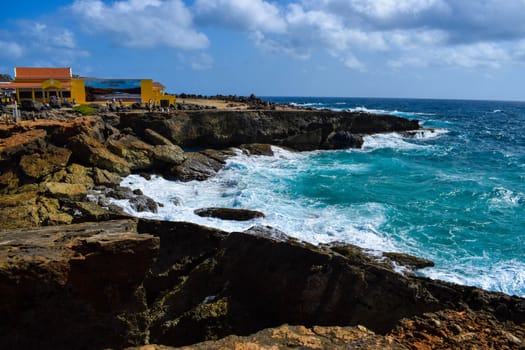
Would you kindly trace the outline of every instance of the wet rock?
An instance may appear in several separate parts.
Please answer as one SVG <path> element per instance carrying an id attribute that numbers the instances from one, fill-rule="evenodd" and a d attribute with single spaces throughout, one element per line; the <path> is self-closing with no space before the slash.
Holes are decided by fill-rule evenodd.
<path id="1" fill-rule="evenodd" d="M 329 134 L 327 138 L 325 143 L 324 148 L 335 149 L 357 148 L 361 148 L 364 142 L 362 136 L 353 134 L 347 131 L 336 131 Z"/>
<path id="2" fill-rule="evenodd" d="M 130 199 L 129 202 L 131 206 L 135 211 L 140 212 L 148 212 L 157 213 L 158 211 L 158 205 L 156 201 L 149 197 L 144 195 L 137 195 Z"/>
<path id="3" fill-rule="evenodd" d="M 263 144 L 255 143 L 253 144 L 244 144 L 240 146 L 241 150 L 247 154 L 250 155 L 258 155 L 273 156 L 274 154 L 270 144 Z"/>
<path id="4" fill-rule="evenodd" d="M 383 255 L 388 258 L 392 261 L 398 264 L 409 268 L 413 270 L 421 269 L 423 268 L 436 266 L 432 261 L 407 254 L 392 252 L 384 252 Z"/>
<path id="5" fill-rule="evenodd" d="M 303 133 L 299 133 L 288 137 L 284 140 L 283 139 L 282 145 L 301 151 L 308 151 L 312 150 L 319 149 L 322 142 L 323 137 L 323 133 L 322 129 L 315 129 L 317 130 L 308 131 Z"/>
<path id="6" fill-rule="evenodd" d="M 253 219 L 266 217 L 262 212 L 250 210 L 243 209 L 225 208 L 203 208 L 201 209 L 197 209 L 193 212 L 197 215 L 203 217 L 210 217 L 219 218 L 223 220 L 248 221 Z"/>
<path id="7" fill-rule="evenodd" d="M 185 154 L 186 158 L 182 163 L 171 168 L 170 175 L 181 181 L 187 181 L 196 180 L 203 181 L 215 175 L 224 165 L 224 163 L 214 158 L 199 152 L 188 152 Z"/>
<path id="8" fill-rule="evenodd" d="M 117 199 L 130 199 L 136 196 L 130 188 L 122 186 L 116 186 L 115 188 L 111 189 L 107 189 L 107 193 L 106 194 L 111 197 Z"/>
<path id="9" fill-rule="evenodd" d="M 243 232 L 248 234 L 252 234 L 258 236 L 282 242 L 285 242 L 291 240 L 297 240 L 289 236 L 285 233 L 279 230 L 269 226 L 256 225 L 251 227 Z"/>

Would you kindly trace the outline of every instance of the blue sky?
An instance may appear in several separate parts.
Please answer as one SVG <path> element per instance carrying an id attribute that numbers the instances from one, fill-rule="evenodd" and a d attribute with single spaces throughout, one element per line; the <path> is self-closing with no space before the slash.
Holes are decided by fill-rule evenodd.
<path id="1" fill-rule="evenodd" d="M 525 101 L 525 0 L 290 0 L 286 1 L 256 0 L 121 0 L 110 1 L 89 0 L 34 0 L 3 2 L 0 23 L 0 72 L 12 75 L 14 66 L 69 66 L 75 74 L 104 78 L 152 78 L 165 84 L 169 92 L 180 93 L 301 96 L 396 97 L 517 100 Z"/>

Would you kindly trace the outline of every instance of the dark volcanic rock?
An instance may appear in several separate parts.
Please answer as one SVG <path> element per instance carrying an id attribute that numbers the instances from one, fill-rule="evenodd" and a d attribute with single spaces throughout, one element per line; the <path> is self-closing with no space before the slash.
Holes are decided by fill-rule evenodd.
<path id="1" fill-rule="evenodd" d="M 135 233 L 133 221 L 115 221 L 117 222 L 94 223 L 16 231 L 0 232 L 0 311 L 0 348 L 5 349 L 100 349 L 110 347 L 121 348 L 127 345 L 140 344 L 144 336 L 140 332 L 146 322 L 142 313 L 146 307 L 140 297 L 140 286 L 157 253 L 159 240 L 151 235 Z"/>
<path id="2" fill-rule="evenodd" d="M 202 208 L 194 211 L 195 214 L 202 217 L 210 217 L 219 218 L 225 220 L 245 221 L 265 217 L 265 216 L 262 212 L 250 210 L 243 209 L 225 208 Z"/>
<path id="3" fill-rule="evenodd" d="M 110 221 L 69 226 L 43 228 L 33 231 L 0 231 L 0 348 L 100 349 L 142 345 L 146 342 L 176 346 L 220 338 L 231 334 L 246 335 L 284 324 L 300 324 L 306 327 L 287 326 L 262 332 L 248 339 L 231 337 L 216 344 L 242 344 L 246 341 L 265 346 L 291 345 L 316 349 L 371 345 L 370 349 L 413 347 L 423 343 L 428 348 L 484 348 L 490 344 L 495 348 L 520 348 L 525 334 L 525 299 L 422 278 L 397 274 L 386 264 L 374 261 L 354 247 L 347 250 L 314 246 L 292 240 L 273 238 L 275 232 L 262 233 L 272 228 L 257 227 L 257 234 L 229 233 L 188 223 L 140 220 L 135 228 L 134 221 Z M 211 343 L 204 343 L 195 348 L 217 348 Z"/>
<path id="4" fill-rule="evenodd" d="M 242 111 L 206 110 L 181 112 L 174 116 L 156 115 L 133 115 L 121 119 L 122 127 L 127 126 L 132 128 L 137 135 L 141 135 L 149 129 L 168 138 L 173 142 L 183 147 L 205 147 L 222 148 L 244 144 L 257 143 L 266 143 L 291 147 L 298 150 L 331 149 L 335 148 L 338 143 L 332 144 L 326 142 L 329 135 L 333 132 L 343 131 L 356 135 L 352 147 L 359 147 L 359 140 L 357 135 L 390 132 L 400 132 L 420 129 L 419 122 L 389 115 L 374 115 L 366 113 L 352 112 L 338 112 L 326 110 L 294 110 L 282 111 L 274 110 L 252 111 Z M 342 148 L 348 148 L 348 140 L 343 143 Z"/>
<path id="5" fill-rule="evenodd" d="M 174 177 L 179 180 L 184 181 L 198 180 L 201 181 L 205 180 L 215 175 L 224 165 L 224 161 L 217 157 L 211 156 L 203 152 L 188 152 L 185 156 L 185 160 L 179 165 L 174 166 L 171 170 L 169 175 Z"/>
<path id="6" fill-rule="evenodd" d="M 338 149 L 351 148 L 360 148 L 363 144 L 363 140 L 362 136 L 353 134 L 347 131 L 337 131 L 329 134 L 326 140 L 325 147 L 328 148 Z"/>
<path id="7" fill-rule="evenodd" d="M 249 155 L 258 155 L 273 156 L 274 154 L 270 144 L 263 144 L 255 143 L 253 144 L 246 144 L 240 145 L 241 150 L 245 153 Z"/>
<path id="8" fill-rule="evenodd" d="M 157 213 L 158 211 L 158 204 L 151 198 L 147 196 L 143 195 L 137 195 L 129 200 L 129 202 L 131 206 L 135 211 L 140 212 L 148 212 Z"/>
<path id="9" fill-rule="evenodd" d="M 161 254 L 145 284 L 153 309 L 157 309 L 151 325 L 151 343 L 178 345 L 191 343 L 228 334 L 250 334 L 262 329 L 288 323 L 309 326 L 317 325 L 348 326 L 361 324 L 378 333 L 389 332 L 401 319 L 448 308 L 462 310 L 469 308 L 494 312 L 497 308 L 510 310 L 505 319 L 523 323 L 525 315 L 525 300 L 432 280 L 397 274 L 386 264 L 374 261 L 357 250 L 342 255 L 328 248 L 319 248 L 299 242 L 268 239 L 261 236 L 237 233 L 228 234 L 188 223 L 164 223 L 139 220 L 138 230 L 156 233 L 161 238 Z"/>

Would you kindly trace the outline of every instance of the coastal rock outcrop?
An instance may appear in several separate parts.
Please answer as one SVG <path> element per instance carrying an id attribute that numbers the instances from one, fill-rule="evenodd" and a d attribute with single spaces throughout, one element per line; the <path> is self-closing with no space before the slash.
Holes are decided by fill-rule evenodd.
<path id="1" fill-rule="evenodd" d="M 157 211 L 157 203 L 137 191 L 118 186 L 122 176 L 135 172 L 154 173 L 182 180 L 203 180 L 216 174 L 237 151 L 227 147 L 235 146 L 250 154 L 272 154 L 271 144 L 302 150 L 359 147 L 364 134 L 419 129 L 418 122 L 390 116 L 324 111 L 271 110 L 245 111 L 197 110 L 168 113 L 108 113 L 87 117 L 29 122 L 0 128 L 0 228 L 0 334 L 0 348 L 106 349 L 157 343 L 172 346 L 194 345 L 196 349 L 236 346 L 257 349 L 296 347 L 314 348 L 443 348 L 521 348 L 525 342 L 525 299 L 418 277 L 414 271 L 433 263 L 394 252 L 372 257 L 358 247 L 336 243 L 317 247 L 291 238 L 271 227 L 255 226 L 244 232 L 227 232 L 188 223 L 132 219 L 114 211 L 107 197 L 133 199 L 137 210 Z M 230 336 L 215 343 L 208 342 Z"/>
<path id="2" fill-rule="evenodd" d="M 265 217 L 264 213 L 257 211 L 244 209 L 226 208 L 217 208 L 206 208 L 196 209 L 193 213 L 202 217 L 210 217 L 219 218 L 223 220 L 248 221 L 253 219 Z"/>
<path id="3" fill-rule="evenodd" d="M 122 348 L 135 338 L 137 342 L 141 341 L 133 331 L 140 333 L 147 321 L 142 312 L 147 309 L 142 299 L 140 285 L 157 254 L 159 246 L 159 238 L 145 234 L 137 234 L 132 220 L 41 228 L 33 230 L 0 232 L 0 311 L 2 315 L 0 322 L 0 347 L 4 349 L 22 348 L 27 349 L 47 348 L 70 349 L 100 349 L 108 346 Z"/>
<path id="4" fill-rule="evenodd" d="M 293 240 L 275 239 L 271 228 L 258 227 L 256 231 L 262 234 L 230 233 L 193 224 L 135 219 L 26 230 L 0 231 L 0 310 L 3 316 L 0 322 L 0 347 L 5 348 L 84 348 L 88 349 L 119 348 L 153 343 L 171 346 L 182 346 L 237 335 L 214 343 L 196 344 L 194 349 L 219 348 L 220 344 L 251 343 L 279 348 L 285 342 L 315 349 L 323 346 L 374 345 L 395 349 L 412 348 L 418 344 L 440 349 L 468 346 L 482 348 L 491 344 L 496 348 L 518 348 L 525 340 L 525 299 L 394 272 L 386 256 L 379 260 L 356 247 L 319 247 Z M 255 334 L 247 339 L 238 337 Z M 478 332 L 485 337 L 472 336 Z M 303 326 L 280 326 L 284 324 Z"/>
<path id="5" fill-rule="evenodd" d="M 356 147 L 360 146 L 358 135 L 389 132 L 399 132 L 420 129 L 418 121 L 387 115 L 375 115 L 359 112 L 336 112 L 328 110 L 307 111 L 303 110 L 275 110 L 241 111 L 207 110 L 179 112 L 176 116 L 154 115 L 145 118 L 141 115 L 126 116 L 120 120 L 122 127 L 130 127 L 136 135 L 144 135 L 145 130 L 152 130 L 166 137 L 175 143 L 183 147 L 199 147 L 224 148 L 233 146 L 237 147 L 242 144 L 263 143 L 285 146 L 298 150 L 326 149 Z"/>

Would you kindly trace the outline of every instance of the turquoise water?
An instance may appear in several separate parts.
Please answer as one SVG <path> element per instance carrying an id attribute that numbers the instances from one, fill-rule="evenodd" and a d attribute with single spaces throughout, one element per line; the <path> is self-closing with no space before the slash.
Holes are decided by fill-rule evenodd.
<path id="1" fill-rule="evenodd" d="M 125 179 L 124 185 L 142 188 L 146 194 L 166 204 L 155 217 L 172 220 L 188 220 L 229 230 L 242 230 L 256 224 L 276 227 L 293 236 L 315 243 L 343 240 L 376 251 L 399 251 L 431 259 L 437 267 L 421 270 L 421 274 L 430 277 L 525 296 L 525 103 L 512 102 L 419 100 L 393 99 L 296 98 L 268 98 L 273 101 L 306 107 L 342 110 L 360 110 L 393 114 L 420 120 L 423 126 L 440 130 L 413 138 L 392 134 L 366 137 L 363 149 L 293 153 L 278 149 L 274 157 L 248 157 L 240 155 L 231 159 L 217 177 L 205 182 L 176 183 L 157 178 L 147 181 L 135 175 Z M 267 214 L 267 218 L 249 223 L 234 223 L 196 217 L 192 209 L 206 206 L 226 206 L 261 210 Z"/>

